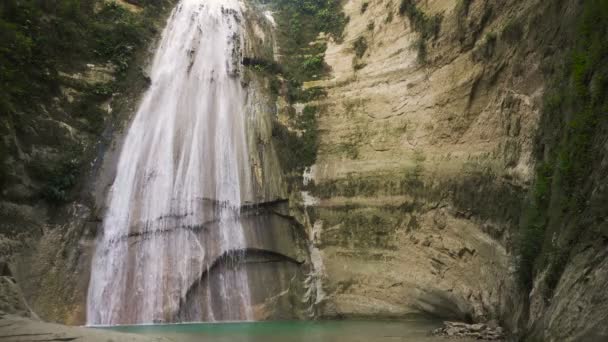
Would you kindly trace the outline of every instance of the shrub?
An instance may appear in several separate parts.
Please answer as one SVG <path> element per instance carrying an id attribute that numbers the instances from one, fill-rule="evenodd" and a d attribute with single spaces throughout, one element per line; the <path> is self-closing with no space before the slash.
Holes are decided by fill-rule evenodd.
<path id="1" fill-rule="evenodd" d="M 304 60 L 302 64 L 302 69 L 304 73 L 311 76 L 317 74 L 322 73 L 324 68 L 324 60 L 322 56 L 313 56 Z"/>
<path id="2" fill-rule="evenodd" d="M 50 1 L 20 0 L 2 0 L 0 4 L 0 107 L 3 123 L 12 122 L 11 126 L 18 132 L 18 140 L 27 141 L 36 129 L 31 127 L 41 113 L 40 107 L 44 105 L 53 116 L 57 108 L 53 99 L 61 96 L 59 70 L 66 72 L 82 71 L 86 63 L 114 63 L 120 71 L 126 71 L 133 61 L 135 51 L 146 43 L 154 32 L 152 23 L 146 19 L 155 16 L 131 13 L 111 2 L 72 0 Z M 83 89 L 85 98 L 64 107 L 72 118 L 83 117 L 87 120 L 74 120 L 79 129 L 96 134 L 100 133 L 104 119 L 98 104 L 114 92 L 133 85 L 133 80 L 125 81 L 126 73 L 122 73 L 117 82 Z M 81 164 L 67 160 L 46 175 L 44 190 L 41 195 L 54 202 L 67 199 L 70 188 L 74 185 L 79 174 L 78 170 Z M 161 0 L 139 0 L 144 5 L 160 4 Z"/>
<path id="3" fill-rule="evenodd" d="M 367 1 L 363 3 L 361 7 L 361 14 L 365 13 L 369 6 L 369 4 Z"/>
<path id="4" fill-rule="evenodd" d="M 43 189 L 43 196 L 53 204 L 60 204 L 66 202 L 69 198 L 69 191 L 75 186 L 81 171 L 82 164 L 81 160 L 74 156 L 75 157 L 68 157 L 63 160 L 53 167 L 50 173 L 45 175 L 46 180 L 47 179 L 45 187 Z"/>
<path id="5" fill-rule="evenodd" d="M 537 175 L 531 200 L 528 211 L 525 215 L 525 222 L 518 239 L 519 253 L 518 276 L 521 284 L 528 289 L 532 286 L 534 272 L 534 265 L 539 254 L 542 248 L 544 238 L 546 219 L 546 211 L 548 206 L 550 195 L 553 170 L 552 166 L 548 163 L 542 163 L 537 170 Z"/>
<path id="6" fill-rule="evenodd" d="M 89 91 L 94 95 L 102 98 L 106 98 L 109 97 L 113 94 L 114 90 L 112 85 L 110 84 L 98 84 L 94 86 L 93 86 L 91 90 Z"/>
<path id="7" fill-rule="evenodd" d="M 367 50 L 368 46 L 368 44 L 366 38 L 361 36 L 356 39 L 353 44 L 353 49 L 357 58 L 362 58 Z"/>
<path id="8" fill-rule="evenodd" d="M 318 134 L 316 116 L 317 108 L 313 106 L 306 106 L 300 116 L 294 117 L 295 121 L 294 126 L 300 133 L 290 131 L 284 126 L 276 121 L 273 126 L 273 137 L 280 143 L 276 145 L 279 151 L 278 155 L 283 169 L 287 172 L 303 173 L 304 169 L 314 164 L 317 156 L 318 142 Z"/>
<path id="9" fill-rule="evenodd" d="M 319 98 L 327 96 L 327 92 L 324 88 L 320 87 L 313 87 L 301 91 L 299 97 L 299 99 L 303 102 L 309 102 Z"/>
<path id="10" fill-rule="evenodd" d="M 93 1 L 78 1 L 74 0 L 56 1 L 28 1 L 6 0 L 0 4 L 0 49 L 0 93 L 4 94 L 0 98 L 1 108 L 14 110 L 16 106 L 28 106 L 34 97 L 49 99 L 57 94 L 59 90 L 58 69 L 72 69 L 79 66 L 78 62 L 86 60 L 104 62 L 111 60 L 122 72 L 128 67 L 135 49 L 145 43 L 151 32 L 151 23 L 144 20 L 144 16 L 134 14 L 111 2 L 105 3 L 96 13 L 93 8 Z"/>
<path id="11" fill-rule="evenodd" d="M 418 38 L 414 44 L 414 48 L 417 52 L 417 59 L 420 64 L 422 64 L 426 62 L 427 54 L 427 48 L 425 40 L 422 38 Z"/>
<path id="12" fill-rule="evenodd" d="M 406 15 L 410 21 L 413 30 L 419 33 L 421 39 L 416 42 L 415 46 L 418 52 L 418 59 L 420 63 L 426 61 L 427 51 L 427 41 L 431 39 L 436 39 L 440 32 L 443 19 L 443 15 L 437 14 L 430 17 L 417 7 L 414 0 L 402 0 L 399 9 L 399 15 Z"/>
<path id="13" fill-rule="evenodd" d="M 413 0 L 402 0 L 399 10 L 400 15 L 407 15 L 408 18 L 415 31 L 421 34 L 424 39 L 437 38 L 440 31 L 440 28 L 443 16 L 439 14 L 430 17 L 417 7 Z"/>
<path id="14" fill-rule="evenodd" d="M 244 57 L 242 63 L 245 66 L 254 68 L 254 70 L 262 72 L 267 72 L 271 74 L 280 74 L 284 72 L 282 66 L 273 60 L 268 60 L 263 58 L 253 57 Z"/>

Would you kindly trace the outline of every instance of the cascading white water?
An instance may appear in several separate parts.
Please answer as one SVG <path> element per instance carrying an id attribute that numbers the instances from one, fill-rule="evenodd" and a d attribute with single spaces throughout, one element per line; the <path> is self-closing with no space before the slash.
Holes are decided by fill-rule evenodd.
<path id="1" fill-rule="evenodd" d="M 211 253 L 220 254 L 225 251 L 245 249 L 245 238 L 239 218 L 241 203 L 251 196 L 251 173 L 248 157 L 245 128 L 246 112 L 246 93 L 240 81 L 240 48 L 243 35 L 241 25 L 242 17 L 238 0 L 182 0 L 172 13 L 153 61 L 151 72 L 152 83 L 142 101 L 125 139 L 118 164 L 116 177 L 108 197 L 107 210 L 93 260 L 87 307 L 87 322 L 91 325 L 103 325 L 168 321 L 174 318 L 189 289 L 211 265 L 205 260 Z M 215 307 L 222 307 L 221 319 L 248 320 L 252 317 L 247 271 L 240 267 L 220 275 L 218 299 L 209 290 L 206 313 L 200 319 L 215 320 Z M 211 249 L 200 242 L 191 228 L 213 220 L 219 228 L 217 246 Z M 231 254 L 237 263 L 239 257 Z"/>

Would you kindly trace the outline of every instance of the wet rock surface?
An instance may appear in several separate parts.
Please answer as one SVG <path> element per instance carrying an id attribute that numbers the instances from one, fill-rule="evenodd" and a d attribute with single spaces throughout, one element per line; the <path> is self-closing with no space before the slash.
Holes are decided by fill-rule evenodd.
<path id="1" fill-rule="evenodd" d="M 31 319 L 8 315 L 0 315 L 0 338 L 2 341 L 15 342 L 69 341 L 106 342 L 166 342 L 170 339 L 113 332 L 105 330 L 80 327 L 71 327 L 55 324 L 47 323 Z"/>
<path id="2" fill-rule="evenodd" d="M 504 341 L 505 336 L 503 328 L 491 323 L 486 324 L 482 323 L 473 324 L 469 324 L 461 322 L 456 322 L 446 321 L 442 327 L 432 331 L 432 335 L 450 337 L 463 337 L 472 338 L 485 341 Z"/>

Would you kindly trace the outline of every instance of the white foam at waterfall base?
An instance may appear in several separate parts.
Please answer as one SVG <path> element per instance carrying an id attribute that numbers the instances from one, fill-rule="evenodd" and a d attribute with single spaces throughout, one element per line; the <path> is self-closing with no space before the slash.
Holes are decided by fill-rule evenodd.
<path id="1" fill-rule="evenodd" d="M 194 226 L 209 219 L 205 206 L 209 201 L 220 204 L 213 214 L 219 218 L 220 239 L 218 248 L 225 251 L 244 248 L 244 237 L 238 217 L 240 204 L 251 196 L 250 173 L 245 134 L 245 93 L 239 78 L 240 43 L 243 37 L 240 21 L 240 8 L 237 0 L 182 0 L 174 10 L 168 21 L 151 68 L 151 86 L 144 96 L 126 136 L 117 167 L 117 174 L 108 196 L 106 213 L 93 260 L 87 306 L 87 321 L 89 325 L 101 325 L 164 322 L 173 320 L 189 287 L 201 277 L 207 252 L 191 230 L 181 228 Z M 238 290 L 239 298 L 207 298 L 208 313 L 203 319 L 214 320 L 213 303 L 231 305 L 222 316 L 230 320 L 248 320 L 252 318 L 247 275 L 244 269 L 222 277 L 223 287 Z"/>

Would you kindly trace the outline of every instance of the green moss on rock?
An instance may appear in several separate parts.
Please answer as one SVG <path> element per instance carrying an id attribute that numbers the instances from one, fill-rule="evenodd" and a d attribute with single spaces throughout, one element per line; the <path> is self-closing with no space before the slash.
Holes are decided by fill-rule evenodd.
<path id="1" fill-rule="evenodd" d="M 607 169 L 601 162 L 605 157 L 605 137 L 608 133 L 608 12 L 608 1 L 591 0 L 584 3 L 571 50 L 566 53 L 564 65 L 552 78 L 551 87 L 545 94 L 545 103 L 539 133 L 537 153 L 541 163 L 537 170 L 535 185 L 530 193 L 530 206 L 520 232 L 519 245 L 519 276 L 523 287 L 530 289 L 534 278 L 543 270 L 547 269 L 545 298 L 550 298 L 571 255 L 577 251 L 583 241 L 593 242 L 603 238 L 598 223 L 605 217 L 607 191 L 601 184 L 601 174 Z"/>

